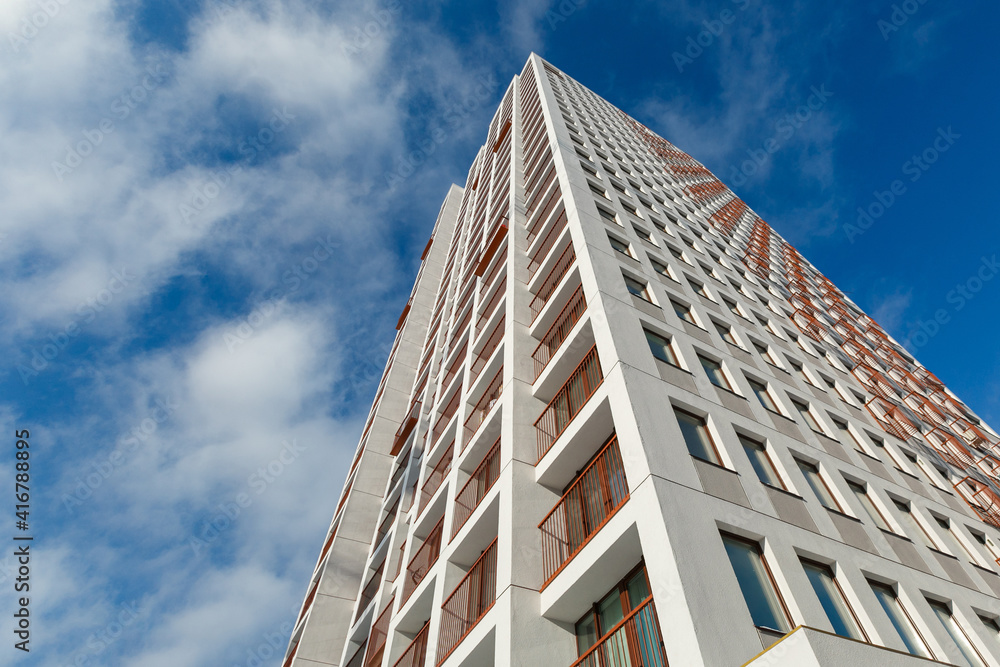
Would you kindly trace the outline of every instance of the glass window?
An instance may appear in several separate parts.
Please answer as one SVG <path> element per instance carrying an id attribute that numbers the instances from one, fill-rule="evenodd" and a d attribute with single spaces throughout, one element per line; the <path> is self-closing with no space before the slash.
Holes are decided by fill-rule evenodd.
<path id="1" fill-rule="evenodd" d="M 689 323 L 697 326 L 691 311 L 690 307 L 671 300 L 671 303 L 675 313 L 679 318 Z"/>
<path id="2" fill-rule="evenodd" d="M 790 631 L 790 622 L 758 544 L 723 534 L 724 544 L 745 601 L 755 626 L 769 629 L 784 633 Z"/>
<path id="3" fill-rule="evenodd" d="M 808 404 L 792 399 L 792 403 L 806 424 L 814 431 L 819 433 L 823 433 L 823 431 L 815 417 L 811 411 Z"/>
<path id="4" fill-rule="evenodd" d="M 972 562 L 977 563 L 975 558 L 952 530 L 948 519 L 936 515 L 932 515 L 935 521 L 944 533 L 951 549 L 952 555 L 959 557 L 964 553 Z"/>
<path id="5" fill-rule="evenodd" d="M 675 414 L 689 452 L 694 457 L 721 465 L 718 455 L 707 428 L 707 423 L 705 419 L 675 408 Z"/>
<path id="6" fill-rule="evenodd" d="M 755 348 L 764 360 L 771 365 L 776 366 L 776 363 L 767 346 L 760 343 L 754 342 L 753 344 Z"/>
<path id="7" fill-rule="evenodd" d="M 883 531 L 893 532 L 881 513 L 875 505 L 864 486 L 855 482 L 848 481 L 848 486 L 857 498 L 874 524 Z"/>
<path id="8" fill-rule="evenodd" d="M 976 614 L 986 629 L 986 633 L 993 641 L 997 649 L 1000 649 L 1000 622 L 997 618 L 985 616 L 982 614 Z"/>
<path id="9" fill-rule="evenodd" d="M 608 237 L 612 247 L 618 252 L 627 256 L 632 257 L 632 253 L 628 244 L 613 236 L 609 235 Z"/>
<path id="10" fill-rule="evenodd" d="M 650 349 L 654 357 L 671 365 L 678 366 L 677 358 L 672 348 L 671 342 L 667 339 L 659 335 L 644 329 L 644 333 Z"/>
<path id="11" fill-rule="evenodd" d="M 901 604 L 892 586 L 869 581 L 872 590 L 907 650 L 912 655 L 928 658 L 932 657 L 927 645 L 919 634 L 908 614 Z"/>
<path id="12" fill-rule="evenodd" d="M 757 397 L 764 408 L 772 412 L 781 414 L 777 406 L 769 392 L 766 385 L 748 378 L 748 381 L 754 393 Z"/>
<path id="13" fill-rule="evenodd" d="M 650 591 L 644 567 L 640 567 L 638 571 L 620 582 L 598 602 L 575 625 L 578 653 L 581 655 L 607 636 L 610 631 L 630 613 L 650 598 Z M 652 621 L 652 609 L 639 612 L 639 623 L 647 623 Z M 640 664 L 636 661 L 628 662 L 628 656 L 622 655 L 622 665 Z M 653 658 L 649 665 L 666 664 L 657 661 L 651 652 L 648 657 Z M 649 652 L 642 647 L 634 647 L 643 655 Z M 624 645 L 622 640 L 622 648 L 631 653 Z M 619 643 L 613 639 L 614 645 Z"/>
<path id="14" fill-rule="evenodd" d="M 837 511 L 841 511 L 840 507 L 823 478 L 818 467 L 814 464 L 799 459 L 795 459 L 798 466 L 803 473 L 807 482 L 822 505 L 827 508 Z"/>
<path id="15" fill-rule="evenodd" d="M 720 363 L 714 360 L 698 355 L 700 361 L 702 366 L 710 380 L 714 385 L 727 390 L 731 390 L 729 383 L 723 371 Z"/>
<path id="16" fill-rule="evenodd" d="M 726 324 L 722 324 L 713 320 L 715 327 L 722 338 L 728 343 L 734 345 L 738 345 L 737 341 L 730 326 Z"/>
<path id="17" fill-rule="evenodd" d="M 910 529 L 910 533 L 909 538 L 914 539 L 911 535 L 915 534 L 917 539 L 927 547 L 933 549 L 937 549 L 936 545 L 923 527 L 913 514 L 908 503 L 893 498 L 893 503 L 896 507 L 905 525 Z"/>
<path id="18" fill-rule="evenodd" d="M 836 634 L 860 641 L 867 641 L 867 638 L 862 631 L 859 624 L 831 570 L 828 566 L 809 561 L 803 560 L 803 567 L 810 582 Z"/>
<path id="19" fill-rule="evenodd" d="M 665 265 L 655 260 L 651 260 L 651 263 L 654 269 L 657 273 L 673 280 L 673 276 L 670 275 L 669 268 Z"/>
<path id="20" fill-rule="evenodd" d="M 955 664 L 971 667 L 985 667 L 983 660 L 971 642 L 965 631 L 953 616 L 947 604 L 937 601 L 927 600 L 932 609 L 944 628 L 956 645 L 963 660 Z M 953 660 L 953 656 L 949 656 L 949 661 Z"/>
<path id="21" fill-rule="evenodd" d="M 634 295 L 647 301 L 650 301 L 646 284 L 638 281 L 628 276 L 624 276 L 625 283 L 629 292 Z"/>
<path id="22" fill-rule="evenodd" d="M 739 434 L 741 443 L 760 481 L 771 486 L 784 489 L 785 488 L 766 450 L 766 445 Z"/>

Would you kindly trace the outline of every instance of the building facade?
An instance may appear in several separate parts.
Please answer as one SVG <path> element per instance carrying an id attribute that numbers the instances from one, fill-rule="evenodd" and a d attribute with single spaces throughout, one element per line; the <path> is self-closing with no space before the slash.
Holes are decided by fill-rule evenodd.
<path id="1" fill-rule="evenodd" d="M 508 87 L 463 187 L 453 186 L 441 208 L 393 348 L 285 656 L 285 666 L 387 667 L 508 665 L 689 667 L 966 664 L 1000 666 L 1000 437 L 700 163 L 533 54 Z"/>

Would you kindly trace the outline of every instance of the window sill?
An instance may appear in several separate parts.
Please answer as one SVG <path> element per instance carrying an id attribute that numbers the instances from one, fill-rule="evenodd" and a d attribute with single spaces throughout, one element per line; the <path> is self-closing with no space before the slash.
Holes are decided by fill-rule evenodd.
<path id="1" fill-rule="evenodd" d="M 805 498 L 795 493 L 784 488 L 775 486 L 771 484 L 765 482 L 761 482 L 762 485 L 768 488 L 780 493 L 797 499 L 805 502 Z"/>
<path id="2" fill-rule="evenodd" d="M 960 560 L 955 556 L 932 547 L 927 548 L 934 553 L 956 561 Z"/>
<path id="3" fill-rule="evenodd" d="M 676 370 L 688 375 L 693 375 L 693 373 L 676 364 L 662 359 L 654 355 L 654 359 Z"/>
<path id="4" fill-rule="evenodd" d="M 877 462 L 884 464 L 882 460 L 860 449 L 855 448 L 855 451 L 862 456 Z"/>
<path id="5" fill-rule="evenodd" d="M 697 456 L 693 454 L 690 454 L 691 458 L 708 465 L 719 469 L 724 470 L 735 475 L 740 475 L 737 471 L 730 469 L 723 465 L 719 463 Z"/>
<path id="6" fill-rule="evenodd" d="M 882 533 L 888 536 L 903 540 L 912 544 L 914 544 L 913 540 L 906 536 L 892 531 L 881 528 L 879 529 Z"/>
<path id="7" fill-rule="evenodd" d="M 714 387 L 718 389 L 727 393 L 728 394 L 746 401 L 746 397 L 742 395 L 737 393 L 730 388 L 717 385 L 717 384 L 712 383 Z"/>

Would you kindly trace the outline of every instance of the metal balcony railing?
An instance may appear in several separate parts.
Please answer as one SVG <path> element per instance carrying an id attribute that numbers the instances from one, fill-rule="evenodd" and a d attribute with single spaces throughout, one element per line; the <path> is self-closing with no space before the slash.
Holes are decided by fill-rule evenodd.
<path id="1" fill-rule="evenodd" d="M 465 422 L 465 437 L 463 443 L 463 451 L 487 417 L 490 411 L 500 398 L 503 387 L 503 366 L 489 383 L 482 396 L 470 412 Z"/>
<path id="2" fill-rule="evenodd" d="M 429 625 L 429 620 L 422 628 L 404 651 L 400 658 L 395 662 L 393 667 L 425 667 L 426 652 L 428 643 Z"/>
<path id="3" fill-rule="evenodd" d="M 406 569 L 406 576 L 403 587 L 403 600 L 405 601 L 424 578 L 439 556 L 443 530 L 443 516 L 430 532 L 420 548 L 412 558 Z"/>
<path id="4" fill-rule="evenodd" d="M 535 320 L 572 266 L 576 258 L 572 242 L 562 254 L 553 267 L 530 303 L 531 318 L 532 322 Z"/>
<path id="5" fill-rule="evenodd" d="M 436 465 L 428 475 L 421 489 L 421 495 L 417 514 L 421 514 L 433 495 L 438 490 L 450 471 L 451 467 L 452 457 L 451 446 L 449 446 L 449 451 L 440 459 Z"/>
<path id="6" fill-rule="evenodd" d="M 470 478 L 456 496 L 452 536 L 456 535 L 481 502 L 498 478 L 500 471 L 500 439 L 498 439 L 482 462 L 472 474 Z"/>
<path id="7" fill-rule="evenodd" d="M 394 600 L 394 596 L 389 601 L 379 616 L 372 625 L 367 644 L 369 648 L 367 652 L 365 663 L 365 667 L 380 667 L 382 662 L 383 653 L 388 634 L 388 629 Z"/>
<path id="8" fill-rule="evenodd" d="M 603 376 L 595 344 L 587 354 L 539 417 L 534 424 L 537 435 L 537 448 L 539 461 L 547 453 L 551 446 L 593 394 L 603 380 Z"/>
<path id="9" fill-rule="evenodd" d="M 987 485 L 971 477 L 965 477 L 954 485 L 955 489 L 977 515 L 985 522 L 1000 529 L 1000 497 Z"/>
<path id="10" fill-rule="evenodd" d="M 601 641 L 592 647 L 573 663 L 570 667 L 667 667 L 667 659 L 652 596 L 638 606 L 608 632 Z"/>
<path id="11" fill-rule="evenodd" d="M 476 336 L 480 333 L 487 322 L 496 309 L 499 303 L 506 296 L 506 285 L 507 277 L 505 273 L 492 297 L 483 310 L 482 313 L 477 321 L 475 330 Z"/>
<path id="12" fill-rule="evenodd" d="M 586 310 L 586 302 L 581 284 L 570 298 L 568 302 L 544 336 L 532 355 L 534 362 L 534 381 L 539 377 L 550 359 L 558 351 L 565 339 Z"/>
<path id="13" fill-rule="evenodd" d="M 437 664 L 441 664 L 461 642 L 478 622 L 492 607 L 496 598 L 497 542 L 495 538 L 450 595 L 442 606 L 441 624 L 439 634 L 437 657 Z"/>
<path id="14" fill-rule="evenodd" d="M 474 383 L 503 338 L 505 331 L 505 314 L 495 327 L 484 344 L 479 354 L 470 367 L 470 385 Z"/>
<path id="15" fill-rule="evenodd" d="M 612 438 L 570 485 L 561 499 L 539 525 L 542 536 L 542 556 L 544 585 L 551 581 L 564 565 L 573 558 L 628 499 L 629 492 L 617 438 Z"/>
<path id="16" fill-rule="evenodd" d="M 460 390 L 455 392 L 452 398 L 447 405 L 442 411 L 441 415 L 435 423 L 432 434 L 431 445 L 435 444 L 447 427 L 455 413 L 459 404 L 460 398 L 462 392 Z"/>

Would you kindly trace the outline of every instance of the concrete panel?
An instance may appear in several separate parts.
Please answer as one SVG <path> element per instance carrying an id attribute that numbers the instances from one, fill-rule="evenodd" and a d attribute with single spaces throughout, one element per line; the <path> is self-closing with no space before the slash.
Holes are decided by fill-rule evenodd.
<path id="1" fill-rule="evenodd" d="M 898 651 L 841 637 L 821 630 L 800 626 L 766 651 L 749 662 L 743 667 L 857 667 L 863 665 L 877 665 L 881 667 L 925 667 L 930 664 L 941 664 Z"/>
<path id="2" fill-rule="evenodd" d="M 634 295 L 631 295 L 633 305 L 642 312 L 661 321 L 666 322 L 666 319 L 661 308 L 652 303 Z"/>
<path id="3" fill-rule="evenodd" d="M 927 573 L 931 573 L 926 564 L 919 555 L 915 546 L 912 542 L 905 538 L 895 534 L 883 531 L 883 533 L 900 562 L 907 566 L 921 571 Z"/>
<path id="4" fill-rule="evenodd" d="M 739 475 L 735 472 L 699 459 L 692 459 L 700 477 L 704 491 L 712 495 L 749 508 L 751 506 L 741 482 Z"/>
<path id="5" fill-rule="evenodd" d="M 802 434 L 795 421 L 778 414 L 768 411 L 768 414 L 771 419 L 775 429 L 781 433 L 800 442 L 805 442 Z"/>
<path id="6" fill-rule="evenodd" d="M 664 381 L 693 393 L 698 393 L 693 376 L 690 372 L 657 359 L 655 359 L 660 376 Z"/>
<path id="7" fill-rule="evenodd" d="M 715 387 L 719 400 L 726 408 L 743 416 L 749 419 L 755 419 L 752 411 L 749 406 L 746 398 L 733 392 L 717 387 Z"/>
<path id="8" fill-rule="evenodd" d="M 878 555 L 877 551 L 862 523 L 858 520 L 852 517 L 828 509 L 829 515 L 833 521 L 844 542 L 853 546 L 869 552 Z"/>
<path id="9" fill-rule="evenodd" d="M 951 580 L 958 584 L 974 590 L 980 590 L 965 570 L 958 559 L 950 555 L 933 550 L 931 552 Z"/>
<path id="10" fill-rule="evenodd" d="M 808 507 L 804 499 L 798 496 L 766 485 L 767 492 L 778 515 L 781 520 L 818 534 L 818 529 L 809 512 Z"/>

